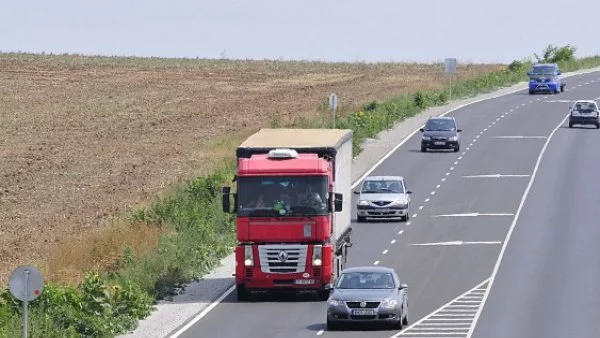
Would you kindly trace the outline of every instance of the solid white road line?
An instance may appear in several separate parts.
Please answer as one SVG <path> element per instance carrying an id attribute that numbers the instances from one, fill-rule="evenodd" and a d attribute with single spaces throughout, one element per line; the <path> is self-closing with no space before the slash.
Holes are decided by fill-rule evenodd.
<path id="1" fill-rule="evenodd" d="M 435 215 L 431 217 L 467 217 L 488 216 L 512 216 L 515 214 L 509 213 L 480 213 L 474 212 L 476 213 L 469 213 L 449 214 Z"/>
<path id="2" fill-rule="evenodd" d="M 508 174 L 510 175 L 494 174 L 490 174 L 486 175 L 466 175 L 461 177 L 466 178 L 495 178 L 514 177 L 530 177 L 530 175 L 516 175 Z"/>
<path id="3" fill-rule="evenodd" d="M 519 217 L 532 186 L 544 155 L 552 138 L 555 134 L 565 122 L 569 115 L 567 114 L 563 119 L 552 131 L 547 138 L 541 150 L 536 162 L 532 175 L 520 202 L 519 206 L 505 238 L 497 260 L 492 273 L 489 284 L 486 289 L 482 303 L 476 314 L 471 328 L 468 333 L 467 338 L 471 337 L 473 333 L 486 302 L 495 279 L 504 254 L 507 246 L 510 240 L 515 227 L 518 221 Z"/>
<path id="4" fill-rule="evenodd" d="M 219 304 L 231 293 L 235 290 L 235 285 L 233 285 L 220 296 L 217 300 L 212 303 L 202 311 L 189 322 L 180 329 L 177 332 L 170 336 L 170 338 L 174 338 L 178 337 L 199 321 L 215 307 Z"/>
<path id="5" fill-rule="evenodd" d="M 548 137 L 544 136 L 494 136 L 494 138 L 505 139 L 544 139 Z"/>
<path id="6" fill-rule="evenodd" d="M 410 244 L 410 246 L 451 246 L 472 245 L 478 245 L 482 244 L 485 245 L 500 244 L 503 242 L 499 241 L 449 241 L 447 242 L 442 242 L 422 243 Z"/>

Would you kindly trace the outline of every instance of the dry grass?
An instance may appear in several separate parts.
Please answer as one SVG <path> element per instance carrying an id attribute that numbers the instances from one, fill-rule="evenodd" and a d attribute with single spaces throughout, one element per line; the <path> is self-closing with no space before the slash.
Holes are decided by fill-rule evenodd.
<path id="1" fill-rule="evenodd" d="M 51 281 L 74 281 L 83 268 L 104 267 L 127 245 L 140 252 L 152 248 L 159 234 L 146 229 L 142 231 L 119 222 L 110 226 L 111 217 L 130 211 L 147 202 L 173 183 L 188 177 L 208 172 L 224 159 L 234 155 L 233 150 L 244 137 L 277 117 L 285 120 L 295 116 L 317 117 L 319 103 L 333 91 L 339 93 L 345 110 L 351 110 L 371 99 L 386 99 L 399 94 L 441 87 L 442 67 L 412 64 L 334 64 L 302 62 L 179 60 L 0 54 L 0 255 L 3 263 L 0 267 L 0 283 L 5 283 L 8 275 L 17 265 L 32 262 L 44 263 Z M 469 78 L 501 67 L 498 65 L 464 65 L 458 68 L 458 78 Z"/>

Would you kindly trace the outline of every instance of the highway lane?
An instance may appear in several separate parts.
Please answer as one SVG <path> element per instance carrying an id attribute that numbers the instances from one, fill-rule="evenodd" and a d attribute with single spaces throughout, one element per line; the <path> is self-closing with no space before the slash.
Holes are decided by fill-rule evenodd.
<path id="1" fill-rule="evenodd" d="M 474 286 L 489 276 L 499 248 L 493 245 L 482 246 L 465 251 L 463 247 L 441 249 L 409 246 L 413 239 L 429 240 L 428 233 L 443 239 L 444 229 L 451 241 L 475 232 L 474 237 L 490 237 L 502 239 L 507 227 L 507 220 L 486 220 L 486 228 L 469 226 L 475 219 L 462 222 L 458 228 L 435 223 L 443 220 L 434 220 L 422 213 L 416 218 L 411 220 L 411 224 L 397 223 L 352 224 L 355 228 L 354 240 L 355 244 L 350 253 L 349 265 L 371 264 L 379 258 L 382 265 L 391 265 L 397 267 L 409 282 L 411 295 L 411 322 L 418 319 L 446 301 Z M 235 295 L 231 294 L 226 299 L 180 337 L 210 337 L 218 335 L 256 337 L 307 337 L 324 329 L 324 302 L 282 302 L 236 303 Z M 464 161 L 473 158 L 472 170 L 464 170 L 464 175 L 471 175 L 481 161 L 476 158 L 500 151 L 507 152 L 502 157 L 510 159 L 515 154 L 524 154 L 523 160 L 536 157 L 542 142 L 531 140 L 539 146 L 523 150 L 523 144 L 495 140 L 488 146 L 497 146 L 500 150 L 486 151 L 483 139 L 464 154 L 465 144 L 461 153 L 419 153 L 418 134 L 379 167 L 373 174 L 401 174 L 406 177 L 413 194 L 413 212 L 418 214 L 418 203 L 430 197 L 431 202 L 446 201 L 446 206 L 456 204 L 461 193 L 464 198 L 473 198 L 468 189 L 460 186 L 445 197 L 442 188 L 437 196 L 429 195 L 459 156 Z M 531 97 L 521 92 L 495 100 L 486 101 L 469 106 L 453 113 L 464 130 L 463 141 L 476 138 L 479 133 L 495 121 L 494 128 L 506 124 L 512 129 L 532 119 L 526 116 L 526 107 L 521 106 L 542 97 Z M 489 196 L 488 201 L 481 200 L 482 208 L 492 198 L 510 200 L 525 187 L 525 183 L 518 180 L 510 184 L 503 183 L 500 189 L 506 190 Z M 523 116 L 520 120 L 511 120 L 507 117 L 497 120 L 501 114 L 518 105 L 522 108 Z M 382 255 L 382 251 L 401 230 L 405 236 L 399 236 L 393 249 L 386 255 Z M 535 123 L 528 128 L 531 132 L 544 132 L 548 128 L 544 123 Z M 506 161 L 504 170 L 521 169 L 513 162 Z M 490 164 L 501 156 L 487 155 L 485 162 Z M 390 332 L 371 332 L 370 336 L 387 336 Z M 449 183 L 459 179 L 451 175 L 445 181 Z M 549 98 L 566 98 L 566 93 Z M 459 164 L 453 172 L 457 173 L 463 168 Z M 327 335 L 340 334 L 326 331 Z M 498 226 L 493 226 L 494 222 L 500 222 Z M 428 206 L 432 211 L 437 207 Z M 507 186 L 514 184 L 513 189 Z M 486 189 L 481 194 L 486 195 Z"/>
<path id="2" fill-rule="evenodd" d="M 504 139 L 496 136 L 531 136 L 548 135 L 564 117 L 564 107 L 555 105 L 550 109 L 541 109 L 542 101 L 518 109 L 507 115 L 490 128 L 486 126 L 480 130 L 489 129 L 476 137 L 469 139 L 467 144 L 473 143 L 470 149 L 457 164 L 451 163 L 454 170 L 447 168 L 448 176 L 444 174 L 432 179 L 440 185 L 427 203 L 422 200 L 418 201 L 424 208 L 397 240 L 380 264 L 393 266 L 409 283 L 411 323 L 421 318 L 455 297 L 485 280 L 490 276 L 504 238 L 528 181 L 527 177 L 486 178 L 465 176 L 488 174 L 517 174 L 526 175 L 532 172 L 537 157 L 544 143 L 544 139 Z M 475 242 L 467 245 L 442 245 L 454 241 Z M 359 336 L 365 332 L 344 332 L 344 336 Z M 389 337 L 389 332 L 368 335 L 374 337 Z M 482 216 L 468 216 L 469 213 L 482 213 Z M 342 335 L 332 332 L 327 332 L 328 336 Z M 446 178 L 443 183 L 440 178 Z"/>
<path id="3" fill-rule="evenodd" d="M 600 336 L 600 295 L 597 291 L 600 284 L 600 207 L 599 179 L 597 174 L 600 167 L 600 154 L 597 149 L 600 142 L 600 131 L 590 127 L 568 129 L 566 125 L 558 129 L 547 149 L 504 254 L 486 302 L 473 332 L 472 338 L 518 337 L 566 337 L 591 338 Z M 597 98 L 600 94 L 600 85 L 587 87 L 585 98 Z"/>

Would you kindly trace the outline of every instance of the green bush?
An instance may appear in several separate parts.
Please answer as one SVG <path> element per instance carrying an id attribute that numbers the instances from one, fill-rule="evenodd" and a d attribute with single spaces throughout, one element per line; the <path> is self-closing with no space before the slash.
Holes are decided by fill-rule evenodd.
<path id="1" fill-rule="evenodd" d="M 29 337 L 34 338 L 54 337 L 58 338 L 85 337 L 111 337 L 135 328 L 139 319 L 147 317 L 150 313 L 152 301 L 148 294 L 134 283 L 130 281 L 122 285 L 115 285 L 109 287 L 106 281 L 97 273 L 88 273 L 82 283 L 77 287 L 61 287 L 54 285 L 47 286 L 40 297 L 36 300 L 30 303 Z M 0 324 L 0 337 L 14 337 L 19 336 L 22 329 L 23 314 L 21 301 L 15 300 L 6 289 L 0 296 Z"/>

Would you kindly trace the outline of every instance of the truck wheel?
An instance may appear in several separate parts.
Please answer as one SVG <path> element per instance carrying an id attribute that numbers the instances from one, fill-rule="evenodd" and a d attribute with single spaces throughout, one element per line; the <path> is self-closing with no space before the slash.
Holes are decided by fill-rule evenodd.
<path id="1" fill-rule="evenodd" d="M 406 326 L 408 325 L 408 315 L 406 314 L 403 319 L 402 322 L 403 325 Z"/>
<path id="2" fill-rule="evenodd" d="M 237 298 L 239 302 L 242 302 L 250 300 L 250 295 L 251 295 L 249 291 L 244 285 L 238 284 L 236 287 Z"/>
<path id="3" fill-rule="evenodd" d="M 366 221 L 366 217 L 362 216 L 357 216 L 357 222 L 362 223 L 360 222 L 364 222 Z"/>
<path id="4" fill-rule="evenodd" d="M 597 123 L 595 124 L 597 129 L 600 129 L 600 123 Z"/>
<path id="5" fill-rule="evenodd" d="M 421 152 L 426 152 L 427 151 L 427 147 L 421 146 Z"/>
<path id="6" fill-rule="evenodd" d="M 533 95 L 535 92 L 533 90 L 529 90 L 529 95 Z"/>
<path id="7" fill-rule="evenodd" d="M 560 92 L 564 92 L 564 89 L 565 85 L 561 85 L 560 88 Z"/>
<path id="8" fill-rule="evenodd" d="M 329 298 L 330 294 L 330 290 L 328 289 L 318 290 L 318 297 L 319 301 L 327 301 Z"/>
<path id="9" fill-rule="evenodd" d="M 573 128 L 573 123 L 569 122 L 568 126 L 569 128 Z"/>

